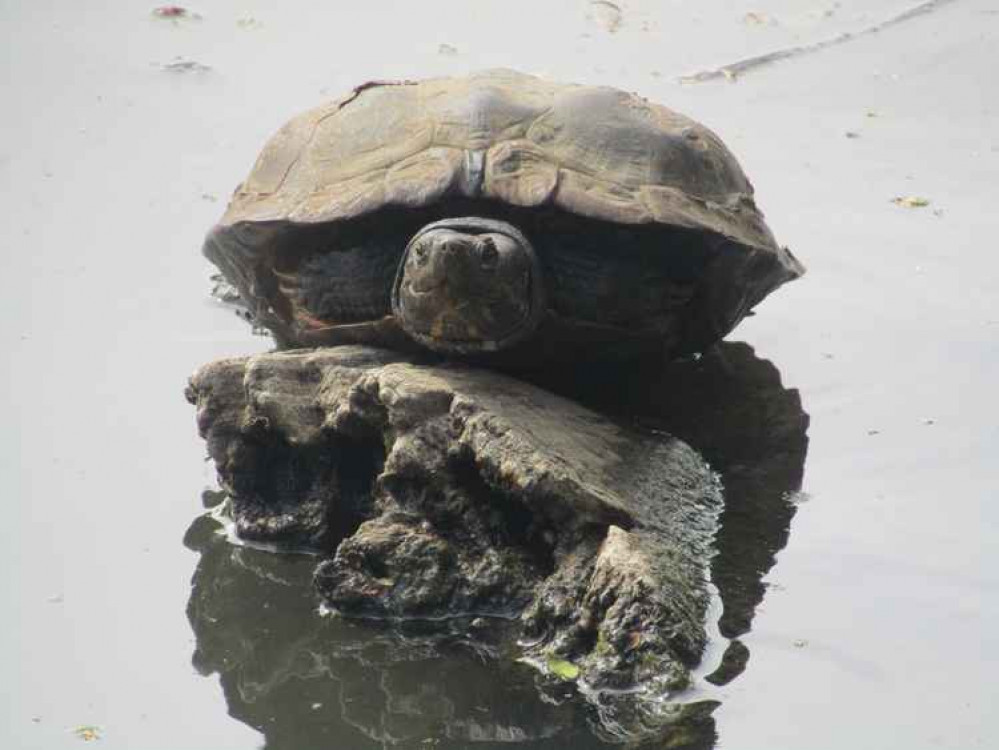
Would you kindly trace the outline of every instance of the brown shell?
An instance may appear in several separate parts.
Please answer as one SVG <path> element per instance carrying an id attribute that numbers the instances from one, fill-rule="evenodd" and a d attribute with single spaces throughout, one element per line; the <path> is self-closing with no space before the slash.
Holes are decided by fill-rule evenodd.
<path id="1" fill-rule="evenodd" d="M 579 215 L 626 224 L 659 223 L 710 231 L 751 247 L 778 249 L 753 199 L 753 188 L 733 156 L 715 134 L 696 122 L 665 107 L 616 89 L 556 83 L 506 69 L 468 76 L 411 82 L 365 84 L 344 98 L 302 114 L 285 125 L 265 146 L 248 178 L 237 190 L 221 223 L 288 221 L 296 223 L 323 223 L 355 218 L 386 206 L 421 207 L 453 195 L 498 199 L 521 207 L 550 203 Z"/>
<path id="2" fill-rule="evenodd" d="M 800 275 L 804 269 L 791 253 L 777 245 L 753 199 L 753 187 L 728 149 L 710 129 L 663 106 L 613 88 L 556 83 L 508 70 L 493 70 L 461 78 L 443 78 L 412 82 L 375 82 L 362 85 L 343 98 L 293 118 L 267 143 L 247 179 L 236 191 L 223 218 L 209 236 L 204 250 L 244 292 L 251 283 L 249 267 L 266 257 L 268 243 L 288 225 L 328 224 L 354 219 L 387 207 L 422 208 L 453 198 L 481 198 L 522 207 L 551 205 L 578 216 L 629 225 L 665 225 L 706 232 L 743 249 L 755 268 L 765 259 L 767 281 L 741 291 L 749 298 L 726 303 L 732 313 L 714 327 L 732 327 L 753 304 L 782 283 Z"/>

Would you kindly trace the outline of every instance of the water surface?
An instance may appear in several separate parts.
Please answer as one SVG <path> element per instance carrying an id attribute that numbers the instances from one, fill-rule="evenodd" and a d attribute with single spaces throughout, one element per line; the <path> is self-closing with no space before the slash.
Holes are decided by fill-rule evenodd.
<path id="1" fill-rule="evenodd" d="M 191 524 L 213 475 L 181 392 L 188 373 L 208 359 L 266 349 L 234 315 L 210 302 L 199 242 L 267 137 L 290 115 L 365 80 L 447 74 L 503 64 L 561 79 L 616 85 L 662 101 L 706 123 L 724 137 L 752 178 L 772 229 L 809 267 L 809 275 L 777 293 L 732 335 L 774 366 L 810 417 L 806 462 L 789 537 L 770 540 L 777 561 L 758 560 L 746 617 L 722 621 L 718 637 L 737 638 L 750 656 L 743 672 L 725 686 L 703 685 L 721 703 L 713 715 L 719 748 L 983 748 L 998 732 L 996 687 L 984 672 L 999 656 L 999 590 L 995 472 L 999 262 L 992 248 L 998 233 L 999 115 L 994 83 L 999 17 L 984 0 L 956 0 L 882 32 L 759 69 L 737 80 L 681 86 L 682 75 L 867 27 L 912 6 L 904 2 L 623 3 L 617 23 L 582 0 L 546 3 L 512 0 L 494 3 L 287 3 L 270 8 L 223 1 L 197 5 L 201 20 L 165 21 L 151 17 L 152 4 L 0 3 L 4 64 L 0 194 L 3 198 L 0 344 L 5 414 L 0 470 L 9 514 L 2 529 L 4 702 L 0 747 L 75 748 L 77 726 L 99 726 L 101 748 L 252 748 L 289 741 L 272 726 L 311 733 L 315 745 L 361 747 L 429 733 L 455 747 L 472 740 L 440 735 L 443 716 L 467 732 L 530 727 L 542 747 L 580 747 L 597 740 L 575 702 L 539 705 L 531 673 L 477 666 L 477 655 L 449 652 L 431 662 L 441 675 L 429 682 L 422 662 L 393 662 L 391 639 L 339 633 L 359 651 L 325 655 L 359 692 L 346 710 L 321 714 L 336 733 L 324 741 L 311 704 L 331 705 L 337 680 L 305 681 L 294 634 L 315 639 L 311 620 L 289 617 L 305 605 L 270 578 L 254 583 L 254 554 L 192 544 Z M 187 617 L 192 585 L 211 578 L 213 570 L 278 601 L 275 629 L 290 637 L 253 640 L 268 620 L 221 596 L 209 598 L 219 609 L 222 651 Z M 223 669 L 225 648 L 258 655 L 241 683 Z M 894 205 L 893 197 L 929 198 L 923 209 Z"/>

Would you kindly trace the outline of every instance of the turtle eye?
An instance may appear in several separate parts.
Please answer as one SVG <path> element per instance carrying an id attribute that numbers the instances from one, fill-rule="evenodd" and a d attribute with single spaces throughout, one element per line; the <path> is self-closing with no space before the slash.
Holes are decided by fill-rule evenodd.
<path id="1" fill-rule="evenodd" d="M 498 251 L 494 242 L 491 237 L 482 237 L 479 243 L 479 249 L 481 262 L 483 267 L 489 269 L 493 268 L 497 265 L 498 259 Z"/>

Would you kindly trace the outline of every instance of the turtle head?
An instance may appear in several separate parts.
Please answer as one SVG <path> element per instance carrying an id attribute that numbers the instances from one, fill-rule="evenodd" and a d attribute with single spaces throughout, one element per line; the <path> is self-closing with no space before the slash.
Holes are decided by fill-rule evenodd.
<path id="1" fill-rule="evenodd" d="M 419 343 L 435 351 L 448 354 L 472 354 L 502 350 L 530 336 L 536 328 L 543 312 L 543 287 L 539 262 L 532 246 L 519 230 L 505 222 L 474 217 L 433 222 L 417 232 L 408 244 L 399 265 L 392 293 L 393 312 L 405 332 Z"/>

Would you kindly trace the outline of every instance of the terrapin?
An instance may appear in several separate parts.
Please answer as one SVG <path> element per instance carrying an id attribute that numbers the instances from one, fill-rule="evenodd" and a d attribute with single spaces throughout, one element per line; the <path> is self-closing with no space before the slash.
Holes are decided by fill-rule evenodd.
<path id="1" fill-rule="evenodd" d="M 713 132 L 681 114 L 615 88 L 554 83 L 506 69 L 457 78 L 363 84 L 342 98 L 296 117 L 271 138 L 204 244 L 204 254 L 220 268 L 281 346 L 315 346 L 354 343 L 429 349 L 445 355 L 527 362 L 559 358 L 657 353 L 671 356 L 701 350 L 729 332 L 766 294 L 805 271 L 795 257 L 775 241 L 753 199 L 753 187 L 730 152 Z"/>

